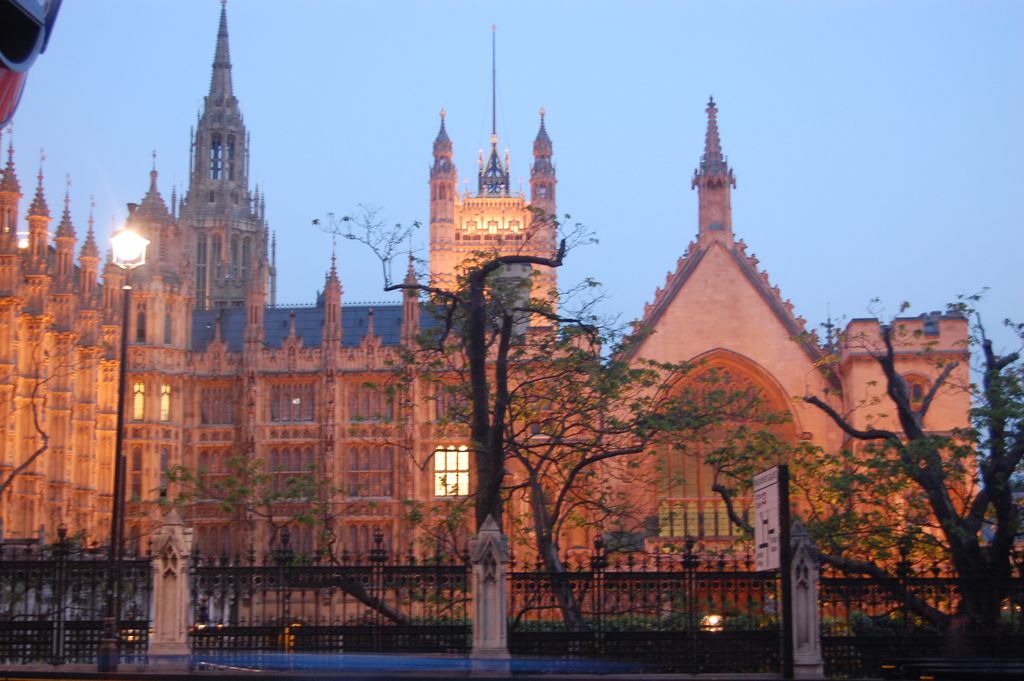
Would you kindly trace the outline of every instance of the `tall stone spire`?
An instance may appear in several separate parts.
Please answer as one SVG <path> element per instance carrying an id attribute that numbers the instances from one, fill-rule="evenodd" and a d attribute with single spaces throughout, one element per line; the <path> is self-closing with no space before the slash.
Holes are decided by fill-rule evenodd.
<path id="1" fill-rule="evenodd" d="M 209 95 L 212 98 L 222 101 L 233 96 L 233 90 L 232 83 L 226 10 L 226 0 L 222 0 L 222 6 L 217 37 Z"/>
<path id="2" fill-rule="evenodd" d="M 692 187 L 698 189 L 699 199 L 699 240 L 720 239 L 732 242 L 730 188 L 735 186 L 735 178 L 722 151 L 717 122 L 717 108 L 712 96 L 707 105 L 706 110 L 708 119 L 704 151 L 698 168 L 694 172 Z"/>
<path id="3" fill-rule="evenodd" d="M 198 309 L 245 306 L 249 280 L 269 272 L 268 254 L 269 248 L 263 200 L 255 201 L 248 182 L 249 164 L 249 138 L 232 85 L 226 11 L 226 5 L 222 2 L 210 87 L 192 138 L 189 185 L 179 212 L 179 219 L 185 232 L 183 242 L 193 244 L 195 266 L 190 274 L 193 280 L 193 299 Z M 161 199 L 153 202 L 155 209 L 166 209 Z"/>

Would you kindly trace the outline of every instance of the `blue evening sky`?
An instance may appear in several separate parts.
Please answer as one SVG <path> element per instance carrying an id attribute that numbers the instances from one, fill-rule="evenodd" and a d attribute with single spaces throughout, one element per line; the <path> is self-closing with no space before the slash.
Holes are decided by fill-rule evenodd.
<path id="1" fill-rule="evenodd" d="M 489 144 L 491 24 L 498 25 L 498 145 L 511 151 L 513 177 L 527 182 L 539 107 L 545 107 L 558 170 L 558 207 L 597 232 L 601 244 L 574 253 L 559 277 L 564 284 L 592 275 L 608 287 L 607 312 L 636 319 L 697 230 L 697 201 L 689 183 L 703 147 L 706 98 L 716 98 L 723 146 L 738 179 L 733 196 L 734 230 L 808 322 L 894 313 L 900 301 L 911 301 L 913 314 L 941 308 L 958 294 L 992 288 L 984 306 L 992 327 L 1004 316 L 1024 320 L 1024 206 L 1024 3 L 981 0 L 896 2 L 888 0 L 779 2 L 423 1 L 231 0 L 228 12 L 234 83 L 252 140 L 251 177 L 266 192 L 268 218 L 278 237 L 278 303 L 311 303 L 329 265 L 331 239 L 310 226 L 312 218 L 354 212 L 360 203 L 378 207 L 388 222 L 428 221 L 428 169 L 440 108 L 445 106 L 460 179 L 475 181 L 477 150 Z M 58 218 L 66 173 L 71 173 L 73 219 L 84 236 L 90 194 L 95 196 L 99 238 L 145 193 L 154 148 L 164 198 L 187 181 L 189 132 L 209 83 L 220 4 L 215 0 L 65 0 L 49 51 L 34 65 L 14 127 L 16 158 L 27 206 L 44 146 L 47 199 Z M 358 244 L 337 244 L 345 301 L 382 300 L 380 266 Z"/>

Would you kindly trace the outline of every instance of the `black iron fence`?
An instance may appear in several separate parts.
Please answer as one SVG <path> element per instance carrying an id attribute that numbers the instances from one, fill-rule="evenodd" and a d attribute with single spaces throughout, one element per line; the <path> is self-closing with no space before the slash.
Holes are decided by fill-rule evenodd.
<path id="1" fill-rule="evenodd" d="M 525 566 L 513 564 L 510 579 L 510 649 L 513 654 L 557 658 L 595 658 L 625 662 L 646 671 L 702 672 L 778 672 L 781 641 L 778 577 L 774 574 L 753 572 L 750 557 L 709 559 L 698 555 L 690 543 L 681 554 L 627 555 L 621 558 L 609 558 L 599 541 L 593 554 L 570 561 L 564 574 L 549 574 L 541 564 Z"/>
<path id="2" fill-rule="evenodd" d="M 375 547 L 364 555 L 342 554 L 306 557 L 293 554 L 286 543 L 268 555 L 260 557 L 203 559 L 196 556 L 192 570 L 194 622 L 189 639 L 194 654 L 200 657 L 241 657 L 250 659 L 268 653 L 315 652 L 383 652 L 468 653 L 470 643 L 469 589 L 468 566 L 463 557 L 418 556 L 411 552 L 395 556 L 384 549 L 380 533 L 375 538 Z"/>
<path id="3" fill-rule="evenodd" d="M 90 663 L 96 661 L 106 596 L 104 589 L 109 562 L 106 549 L 84 549 L 62 536 L 59 542 L 51 546 L 0 544 L 0 663 L 15 664 L 34 662 L 65 663 Z M 146 661 L 148 648 L 151 569 L 149 557 L 126 556 L 121 563 L 120 632 L 121 660 L 128 663 Z"/>
<path id="4" fill-rule="evenodd" d="M 1017 576 L 1000 580 L 994 578 L 969 581 L 944 572 L 938 565 L 914 569 L 903 563 L 891 579 L 844 575 L 825 566 L 819 585 L 819 600 L 822 622 L 822 643 L 827 676 L 836 678 L 876 674 L 889 662 L 917 658 L 973 657 L 1021 659 L 1024 649 L 1024 578 L 1018 565 Z M 997 601 L 1003 593 L 999 619 L 994 630 L 985 634 L 972 634 L 968 622 L 956 620 L 963 592 L 966 588 L 991 590 L 990 597 Z"/>

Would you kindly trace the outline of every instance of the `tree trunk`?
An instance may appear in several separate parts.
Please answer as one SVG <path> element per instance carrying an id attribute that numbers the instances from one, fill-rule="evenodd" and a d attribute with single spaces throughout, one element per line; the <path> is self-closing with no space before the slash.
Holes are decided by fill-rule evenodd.
<path id="1" fill-rule="evenodd" d="M 577 632 L 586 630 L 586 625 L 582 615 L 579 603 L 564 565 L 558 553 L 558 547 L 553 536 L 553 523 L 548 511 L 544 494 L 540 485 L 535 482 L 531 485 L 531 503 L 538 554 L 547 572 L 552 592 L 555 597 L 567 631 Z"/>

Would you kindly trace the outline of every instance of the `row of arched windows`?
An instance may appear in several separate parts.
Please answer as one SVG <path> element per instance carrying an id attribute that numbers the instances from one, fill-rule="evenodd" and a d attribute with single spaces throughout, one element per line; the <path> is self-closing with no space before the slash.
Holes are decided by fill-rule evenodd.
<path id="1" fill-rule="evenodd" d="M 286 384 L 274 385 L 270 392 L 270 421 L 275 422 L 310 422 L 314 420 L 315 386 L 311 383 L 304 384 Z"/>
<path id="2" fill-rule="evenodd" d="M 271 449 L 269 457 L 269 471 L 272 475 L 271 482 L 272 491 L 276 493 L 285 493 L 298 477 L 314 474 L 315 462 L 313 449 L 308 446 L 304 448 L 295 448 Z"/>
<path id="3" fill-rule="evenodd" d="M 200 424 L 232 424 L 235 420 L 235 392 L 231 386 L 203 387 L 200 392 Z"/>
<path id="4" fill-rule="evenodd" d="M 357 446 L 349 449 L 348 474 L 349 495 L 355 497 L 388 497 L 393 495 L 393 478 L 394 456 L 392 447 L 388 446 L 381 447 L 375 446 Z"/>
<path id="5" fill-rule="evenodd" d="M 394 417 L 394 398 L 387 391 L 375 385 L 366 384 L 352 387 L 349 398 L 349 417 L 351 421 L 384 420 L 391 421 Z"/>

